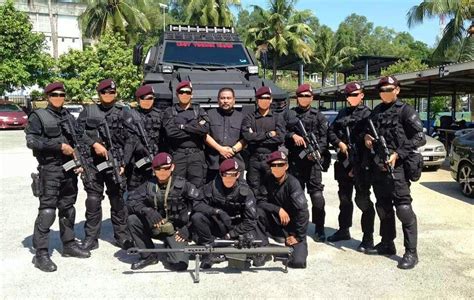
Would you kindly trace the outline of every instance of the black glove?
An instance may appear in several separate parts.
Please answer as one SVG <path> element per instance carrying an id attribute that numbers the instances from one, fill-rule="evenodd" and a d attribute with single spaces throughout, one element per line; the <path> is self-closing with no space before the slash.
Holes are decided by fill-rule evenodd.
<path id="1" fill-rule="evenodd" d="M 228 231 L 229 230 L 230 230 L 232 226 L 232 221 L 230 217 L 225 211 L 221 210 L 219 210 L 217 215 L 222 222 Z"/>
<path id="2" fill-rule="evenodd" d="M 148 222 L 150 226 L 150 228 L 153 228 L 155 224 L 157 224 L 163 219 L 161 215 L 154 209 L 149 207 L 145 207 L 147 208 L 142 209 L 142 212 Z"/>
<path id="3" fill-rule="evenodd" d="M 178 230 L 177 233 L 180 237 L 188 241 L 190 236 L 189 230 L 187 226 L 184 226 Z"/>

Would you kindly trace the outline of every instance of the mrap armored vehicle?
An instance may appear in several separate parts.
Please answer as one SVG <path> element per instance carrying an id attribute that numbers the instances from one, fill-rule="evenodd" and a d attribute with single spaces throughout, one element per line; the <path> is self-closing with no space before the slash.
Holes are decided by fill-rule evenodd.
<path id="1" fill-rule="evenodd" d="M 235 89 L 236 107 L 241 107 L 246 112 L 255 109 L 255 90 L 262 86 L 269 86 L 272 91 L 274 107 L 284 107 L 288 96 L 286 92 L 277 86 L 271 80 L 263 79 L 258 76 L 258 63 L 253 53 L 246 48 L 233 28 L 223 27 L 207 27 L 176 25 L 170 25 L 158 43 L 149 49 L 143 62 L 144 80 L 143 84 L 151 84 L 155 92 L 155 105 L 161 109 L 170 106 L 178 101 L 175 92 L 175 88 L 179 82 L 187 80 L 193 83 L 193 102 L 204 108 L 217 107 L 217 93 L 220 88 L 229 87 Z M 142 55 L 142 47 L 137 45 L 134 50 L 133 61 L 135 65 L 141 65 L 143 60 Z"/>

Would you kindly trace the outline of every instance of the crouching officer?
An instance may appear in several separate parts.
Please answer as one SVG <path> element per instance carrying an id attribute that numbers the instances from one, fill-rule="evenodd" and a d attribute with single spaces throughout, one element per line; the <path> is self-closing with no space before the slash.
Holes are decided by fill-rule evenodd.
<path id="1" fill-rule="evenodd" d="M 308 254 L 308 250 L 306 238 L 306 232 L 308 227 L 309 217 L 308 205 L 302 188 L 298 180 L 292 175 L 287 173 L 288 167 L 288 162 L 287 157 L 282 151 L 276 151 L 271 153 L 267 160 L 271 170 L 271 174 L 267 175 L 261 187 L 260 192 L 257 197 L 258 215 L 259 226 L 270 236 L 278 240 L 284 240 L 285 244 L 294 248 L 293 253 L 288 264 L 289 267 L 296 268 L 306 268 L 306 261 Z"/>
<path id="2" fill-rule="evenodd" d="M 154 92 L 151 85 L 144 85 L 137 89 L 135 96 L 140 106 L 137 110 L 127 110 L 126 125 L 131 132 L 125 146 L 124 155 L 124 160 L 126 164 L 127 190 L 130 192 L 152 177 L 151 166 L 151 161 L 158 152 L 158 147 L 160 135 L 161 123 L 161 113 L 154 105 Z"/>
<path id="3" fill-rule="evenodd" d="M 373 238 L 375 211 L 374 206 L 370 199 L 370 183 L 369 179 L 371 175 L 369 167 L 370 163 L 370 153 L 364 145 L 364 136 L 366 132 L 367 120 L 371 112 L 369 108 L 363 104 L 364 93 L 360 84 L 355 82 L 346 84 L 345 91 L 348 107 L 341 110 L 329 129 L 329 139 L 332 145 L 339 150 L 337 154 L 337 160 L 334 166 L 334 174 L 335 178 L 338 182 L 339 189 L 338 193 L 340 202 L 339 209 L 339 230 L 332 235 L 328 237 L 327 241 L 334 242 L 345 240 L 349 240 L 351 237 L 349 229 L 352 225 L 353 206 L 352 195 L 355 187 L 355 202 L 362 212 L 361 223 L 363 234 L 362 242 L 356 250 L 363 252 L 374 247 Z"/>
<path id="4" fill-rule="evenodd" d="M 76 125 L 74 117 L 63 107 L 66 93 L 62 83 L 57 82 L 47 85 L 44 91 L 48 98 L 48 105 L 46 109 L 39 109 L 30 114 L 27 127 L 25 128 L 27 147 L 33 150 L 33 155 L 37 158 L 39 175 L 33 173 L 33 194 L 39 198 L 39 211 L 34 225 L 33 246 L 36 250 L 36 254 L 33 259 L 34 266 L 45 272 L 57 271 L 57 267 L 49 256 L 49 233 L 56 216 L 56 208 L 58 208 L 60 235 L 63 246 L 62 256 L 67 257 L 88 258 L 91 252 L 80 249 L 75 240 L 74 228 L 76 211 L 74 207 L 77 197 L 78 190 L 77 185 L 77 174 L 81 171 L 78 169 L 66 171 L 61 166 L 74 158 L 74 144 L 70 132 L 64 129 L 64 123 L 69 121 Z"/>
<path id="5" fill-rule="evenodd" d="M 177 97 L 179 102 L 166 109 L 163 114 L 163 119 L 164 139 L 168 142 L 173 156 L 176 167 L 175 174 L 185 178 L 199 188 L 204 184 L 206 176 L 206 169 L 207 169 L 204 151 L 204 144 L 206 136 L 209 131 L 209 119 L 206 112 L 197 105 L 192 104 L 192 85 L 190 81 L 181 81 L 176 88 Z"/>
<path id="6" fill-rule="evenodd" d="M 319 165 L 311 156 L 307 155 L 301 158 L 300 154 L 304 151 L 307 146 L 303 134 L 296 124 L 300 120 L 308 133 L 313 133 L 320 147 L 319 151 L 321 156 L 326 151 L 327 143 L 327 138 L 328 122 L 324 115 L 316 109 L 311 107 L 311 103 L 313 99 L 312 87 L 308 84 L 302 84 L 296 89 L 297 102 L 297 106 L 289 111 L 288 118 L 286 140 L 286 144 L 289 150 L 289 157 L 290 173 L 298 179 L 303 189 L 306 187 L 312 203 L 312 221 L 315 225 L 316 242 L 324 242 L 326 238 L 324 229 L 325 219 L 325 199 L 323 195 L 324 186 L 322 183 L 322 157 Z"/>
<path id="7" fill-rule="evenodd" d="M 120 174 L 116 174 L 115 167 L 105 169 L 94 174 L 95 180 L 89 185 L 84 186 L 87 194 L 86 206 L 85 238 L 82 244 L 83 249 L 91 250 L 99 248 L 98 240 L 100 233 L 102 217 L 101 201 L 103 200 L 104 184 L 107 188 L 107 194 L 109 198 L 111 207 L 111 220 L 117 247 L 127 249 L 133 246 L 131 239 L 126 227 L 127 213 L 122 196 L 124 192 L 124 181 L 122 176 L 124 171 L 123 154 L 124 145 L 128 137 L 128 132 L 124 126 L 124 108 L 115 103 L 117 90 L 115 82 L 111 79 L 105 79 L 100 82 L 96 89 L 99 95 L 100 104 L 93 104 L 86 107 L 79 116 L 78 121 L 81 128 L 85 129 L 84 142 L 90 147 L 94 165 L 113 162 L 120 168 Z M 110 130 L 112 145 L 108 142 L 106 124 Z M 110 157 L 111 151 L 116 153 L 117 157 Z"/>
<path id="8" fill-rule="evenodd" d="M 405 254 L 397 266 L 402 269 L 411 269 L 418 263 L 417 246 L 417 219 L 412 207 L 412 198 L 410 194 L 410 180 L 416 181 L 421 174 L 422 164 L 422 156 L 416 152 L 418 147 L 423 146 L 426 142 L 421 121 L 417 112 L 409 105 L 398 100 L 398 95 L 400 91 L 400 86 L 397 79 L 391 76 L 381 78 L 377 86 L 382 103 L 375 107 L 370 117 L 379 136 L 385 138 L 389 154 L 387 158 L 381 150 L 381 144 L 374 139 L 375 135 L 373 131 L 365 136 L 365 145 L 376 150 L 373 186 L 376 199 L 376 208 L 380 221 L 380 233 L 383 240 L 368 254 L 392 255 L 397 254 L 393 240 L 396 236 L 394 211 L 392 206 L 395 206 L 397 216 L 402 223 L 402 227 L 404 238 Z"/>
<path id="9" fill-rule="evenodd" d="M 190 223 L 189 218 L 193 203 L 201 198 L 201 193 L 195 186 L 181 177 L 174 174 L 175 165 L 170 154 L 162 152 L 155 156 L 152 162 L 154 176 L 129 194 L 127 204 L 129 210 L 128 225 L 136 247 L 143 249 L 154 249 L 152 238 L 161 239 L 164 243 L 165 247 L 173 249 L 182 249 L 188 244 Z M 178 271 L 187 270 L 189 258 L 187 253 L 167 253 L 166 260 L 163 265 L 169 269 Z M 140 260 L 132 264 L 131 269 L 135 270 L 144 268 L 149 265 L 158 263 L 158 257 L 154 254 L 142 253 Z"/>
<path id="10" fill-rule="evenodd" d="M 256 200 L 252 192 L 248 186 L 243 180 L 239 180 L 240 174 L 240 167 L 235 159 L 227 159 L 220 164 L 219 171 L 220 175 L 203 187 L 204 199 L 194 202 L 194 212 L 192 217 L 192 221 L 197 243 L 203 245 L 212 243 L 216 237 L 224 239 L 236 239 L 240 236 L 251 235 L 256 237 L 256 225 L 257 219 Z M 219 261 L 219 258 L 211 254 L 204 257 L 200 267 L 206 269 L 211 267 L 213 263 Z M 262 266 L 261 262 L 257 262 L 257 266 Z"/>

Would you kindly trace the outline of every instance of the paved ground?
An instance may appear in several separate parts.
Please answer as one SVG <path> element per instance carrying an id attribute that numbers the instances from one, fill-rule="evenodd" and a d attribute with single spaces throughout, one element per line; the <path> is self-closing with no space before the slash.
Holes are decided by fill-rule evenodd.
<path id="1" fill-rule="evenodd" d="M 457 185 L 451 178 L 448 171 L 425 172 L 419 182 L 413 184 L 414 207 L 419 223 L 419 248 L 420 262 L 414 270 L 404 271 L 395 267 L 403 252 L 400 223 L 398 223 L 397 255 L 389 258 L 368 256 L 355 251 L 361 237 L 359 210 L 355 209 L 354 224 L 352 231 L 353 240 L 332 244 L 318 244 L 309 239 L 310 252 L 307 270 L 290 270 L 288 274 L 282 274 L 279 263 L 269 263 L 266 267 L 238 273 L 225 269 L 223 263 L 211 272 L 201 274 L 201 283 L 193 284 L 190 272 L 172 273 L 165 270 L 161 264 L 149 267 L 140 272 L 130 272 L 130 264 L 134 259 L 112 245 L 111 225 L 108 212 L 109 204 L 104 200 L 104 217 L 100 248 L 94 251 L 91 259 L 62 258 L 57 222 L 52 226 L 51 243 L 53 249 L 52 258 L 59 267 L 56 273 L 43 273 L 32 266 L 31 236 L 34 222 L 37 212 L 38 200 L 31 195 L 29 173 L 34 172 L 37 164 L 26 147 L 22 130 L 0 132 L 0 267 L 1 284 L 0 297 L 5 298 L 51 298 L 56 299 L 79 298 L 154 298 L 158 297 L 175 298 L 220 298 L 225 297 L 242 298 L 286 298 L 290 297 L 305 298 L 364 298 L 368 297 L 387 298 L 417 297 L 422 298 L 474 298 L 474 230 L 474 216 L 473 201 L 462 196 Z M 328 235 L 334 232 L 337 225 L 338 202 L 337 187 L 331 171 L 323 175 L 326 186 L 327 215 L 326 230 Z M 78 198 L 76 233 L 79 238 L 83 238 L 84 210 L 85 193 L 81 191 Z"/>

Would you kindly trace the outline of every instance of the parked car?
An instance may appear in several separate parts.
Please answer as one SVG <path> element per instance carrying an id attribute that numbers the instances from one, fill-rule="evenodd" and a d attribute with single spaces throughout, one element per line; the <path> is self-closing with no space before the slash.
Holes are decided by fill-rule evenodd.
<path id="1" fill-rule="evenodd" d="M 424 167 L 429 168 L 435 170 L 439 169 L 446 158 L 447 154 L 446 150 L 444 146 L 440 141 L 433 138 L 427 135 L 426 136 L 426 144 L 423 146 L 418 148 L 418 151 L 422 154 L 424 163 Z"/>
<path id="2" fill-rule="evenodd" d="M 83 110 L 83 106 L 81 105 L 69 104 L 64 105 L 64 107 L 77 119 L 79 115 L 82 111 Z"/>
<path id="3" fill-rule="evenodd" d="M 16 104 L 12 102 L 6 101 L 0 101 L 0 129 L 24 129 L 27 124 L 27 116 L 23 110 Z"/>
<path id="4" fill-rule="evenodd" d="M 451 174 L 454 179 L 460 184 L 461 190 L 463 194 L 469 197 L 474 198 L 474 130 L 466 134 L 455 138 L 452 144 L 450 154 L 450 164 Z"/>

